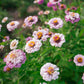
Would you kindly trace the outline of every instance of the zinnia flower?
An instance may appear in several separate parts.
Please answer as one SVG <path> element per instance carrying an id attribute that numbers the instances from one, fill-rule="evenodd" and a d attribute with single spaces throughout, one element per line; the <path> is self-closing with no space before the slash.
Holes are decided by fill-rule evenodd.
<path id="1" fill-rule="evenodd" d="M 5 23 L 8 19 L 8 17 L 4 17 L 2 20 L 2 23 Z"/>
<path id="2" fill-rule="evenodd" d="M 38 20 L 38 17 L 36 16 L 31 16 L 27 17 L 24 21 L 24 23 L 29 27 L 31 27 L 34 23 L 35 25 Z"/>
<path id="3" fill-rule="evenodd" d="M 61 2 L 63 0 L 49 0 L 49 2 L 53 3 L 51 4 L 56 4 Z"/>
<path id="4" fill-rule="evenodd" d="M 40 70 L 40 74 L 43 78 L 43 80 L 48 81 L 54 80 L 58 79 L 59 71 L 58 73 L 59 68 L 55 65 L 51 63 L 47 63 L 43 65 Z"/>
<path id="5" fill-rule="evenodd" d="M 18 27 L 19 23 L 18 21 L 13 21 L 9 23 L 8 22 L 7 27 L 8 31 L 12 31 L 16 29 Z"/>
<path id="6" fill-rule="evenodd" d="M 49 31 L 48 29 L 39 29 L 38 31 L 34 31 L 33 34 L 34 38 L 37 39 L 44 41 L 46 41 L 48 37 L 48 35 L 47 35 Z"/>
<path id="7" fill-rule="evenodd" d="M 43 12 L 45 13 L 43 14 L 47 15 L 51 12 L 48 10 L 47 10 Z"/>
<path id="8" fill-rule="evenodd" d="M 65 14 L 69 14 L 69 13 L 71 9 L 69 7 L 66 11 L 65 9 Z"/>
<path id="9" fill-rule="evenodd" d="M 80 17 L 78 13 L 70 12 L 68 12 L 70 13 L 65 16 L 65 20 L 68 22 L 69 21 L 72 23 L 78 22 L 80 19 Z"/>
<path id="10" fill-rule="evenodd" d="M 50 39 L 50 44 L 53 46 L 57 47 L 61 47 L 64 42 L 65 42 L 65 38 L 63 34 L 57 33 L 55 33 L 55 35 L 54 33 Z"/>
<path id="11" fill-rule="evenodd" d="M 84 66 L 84 56 L 80 54 L 76 55 L 74 58 L 74 62 L 76 65 L 77 66 Z"/>
<path id="12" fill-rule="evenodd" d="M 24 28 L 26 28 L 27 26 L 24 22 L 22 26 Z"/>
<path id="13" fill-rule="evenodd" d="M 42 10 L 38 12 L 38 15 L 43 15 L 43 11 Z"/>
<path id="14" fill-rule="evenodd" d="M 33 39 L 31 40 L 30 40 L 26 43 L 25 50 L 27 53 L 34 53 L 34 52 L 39 50 L 42 45 L 41 41 L 39 40 Z"/>
<path id="15" fill-rule="evenodd" d="M 50 2 L 48 2 L 47 5 L 47 7 L 52 7 L 54 5 Z"/>
<path id="16" fill-rule="evenodd" d="M 6 62 L 6 64 L 8 67 L 8 68 L 12 69 L 13 67 L 17 68 L 18 66 L 18 68 L 22 66 L 21 65 L 25 63 L 26 58 L 25 54 L 22 50 L 18 49 L 16 49 L 12 51 L 4 58 L 4 62 Z"/>
<path id="17" fill-rule="evenodd" d="M 10 40 L 9 36 L 4 36 L 4 39 L 2 41 L 4 42 Z"/>
<path id="18" fill-rule="evenodd" d="M 12 69 L 10 68 L 6 65 L 4 68 L 4 72 L 9 71 Z"/>
<path id="19" fill-rule="evenodd" d="M 10 49 L 16 49 L 18 44 L 18 40 L 15 39 L 11 41 L 13 42 L 10 43 Z"/>
<path id="20" fill-rule="evenodd" d="M 63 25 L 63 20 L 62 22 L 61 18 L 52 18 L 48 23 L 49 26 L 50 24 L 50 28 L 58 29 L 62 27 Z"/>
<path id="21" fill-rule="evenodd" d="M 64 4 L 60 4 L 59 7 L 60 11 L 61 10 L 66 8 L 66 5 Z"/>

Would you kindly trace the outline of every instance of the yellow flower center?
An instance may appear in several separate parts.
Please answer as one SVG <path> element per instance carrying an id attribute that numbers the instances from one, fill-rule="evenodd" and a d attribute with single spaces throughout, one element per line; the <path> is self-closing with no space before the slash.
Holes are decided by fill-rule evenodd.
<path id="1" fill-rule="evenodd" d="M 53 67 L 49 67 L 47 71 L 49 74 L 50 75 L 54 72 L 54 68 Z"/>
<path id="2" fill-rule="evenodd" d="M 23 25 L 24 26 L 26 26 L 25 22 Z"/>
<path id="3" fill-rule="evenodd" d="M 35 42 L 33 41 L 32 41 L 27 45 L 31 47 L 35 46 Z"/>
<path id="4" fill-rule="evenodd" d="M 4 18 L 3 21 L 5 22 L 7 19 Z"/>
<path id="5" fill-rule="evenodd" d="M 61 4 L 62 9 L 64 6 L 64 4 Z"/>
<path id="6" fill-rule="evenodd" d="M 42 39 L 41 38 L 43 34 L 42 32 L 39 32 L 37 33 L 38 39 Z"/>
<path id="7" fill-rule="evenodd" d="M 57 42 L 61 39 L 60 38 L 59 35 L 55 35 L 53 38 L 54 41 Z"/>
<path id="8" fill-rule="evenodd" d="M 53 34 L 50 32 L 47 34 L 50 36 Z"/>
<path id="9" fill-rule="evenodd" d="M 10 23 L 11 27 L 12 26 L 16 24 L 13 22 Z"/>
<path id="10" fill-rule="evenodd" d="M 57 23 L 58 23 L 58 20 L 55 20 L 52 22 Z"/>
<path id="11" fill-rule="evenodd" d="M 30 21 L 34 18 L 31 17 L 29 17 L 28 20 Z"/>
<path id="12" fill-rule="evenodd" d="M 10 58 L 14 59 L 15 57 L 16 59 L 16 54 L 12 53 L 10 54 Z"/>
<path id="13" fill-rule="evenodd" d="M 72 15 L 74 18 L 75 14 L 76 13 L 71 13 L 71 17 Z"/>
<path id="14" fill-rule="evenodd" d="M 5 69 L 8 71 L 10 71 L 10 68 L 8 67 Z"/>
<path id="15" fill-rule="evenodd" d="M 68 8 L 67 11 L 70 11 L 70 8 Z"/>
<path id="16" fill-rule="evenodd" d="M 84 60 L 82 59 L 84 58 L 80 57 L 76 59 L 78 60 L 77 61 L 80 63 Z"/>
<path id="17" fill-rule="evenodd" d="M 12 45 L 12 47 L 16 46 L 16 42 L 13 42 Z"/>

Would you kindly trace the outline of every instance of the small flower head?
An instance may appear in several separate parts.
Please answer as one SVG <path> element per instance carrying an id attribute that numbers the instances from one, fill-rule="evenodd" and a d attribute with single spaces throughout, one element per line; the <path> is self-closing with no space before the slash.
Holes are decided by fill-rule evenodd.
<path id="1" fill-rule="evenodd" d="M 73 6 L 72 5 L 71 10 L 77 10 L 77 7 Z"/>
<path id="2" fill-rule="evenodd" d="M 33 34 L 34 38 L 37 39 L 44 41 L 46 41 L 48 37 L 48 35 L 47 35 L 49 30 L 45 29 L 39 29 L 38 31 L 34 31 Z"/>
<path id="3" fill-rule="evenodd" d="M 74 58 L 74 62 L 76 65 L 77 66 L 84 66 L 84 56 L 80 54 L 76 55 Z"/>
<path id="4" fill-rule="evenodd" d="M 16 29 L 18 27 L 19 23 L 18 21 L 13 21 L 9 23 L 8 22 L 7 27 L 8 31 L 12 31 Z"/>
<path id="5" fill-rule="evenodd" d="M 27 53 L 33 53 L 39 50 L 42 45 L 41 41 L 39 40 L 34 39 L 30 40 L 26 43 L 25 50 Z"/>
<path id="6" fill-rule="evenodd" d="M 55 33 L 55 35 L 54 33 L 50 39 L 50 44 L 53 46 L 57 47 L 61 47 L 64 42 L 65 42 L 65 38 L 63 34 L 57 33 Z"/>
<path id="7" fill-rule="evenodd" d="M 69 13 L 71 9 L 69 8 L 68 7 L 66 11 L 65 9 L 65 14 L 69 14 Z"/>
<path id="8" fill-rule="evenodd" d="M 2 20 L 2 23 L 5 23 L 8 19 L 8 17 L 4 17 Z"/>
<path id="9" fill-rule="evenodd" d="M 50 0 L 48 1 L 55 5 L 56 4 L 61 2 L 63 0 Z"/>
<path id="10" fill-rule="evenodd" d="M 48 2 L 47 5 L 47 7 L 52 7 L 54 5 L 50 2 Z"/>
<path id="11" fill-rule="evenodd" d="M 33 26 L 32 25 L 37 23 L 38 19 L 38 17 L 36 16 L 31 16 L 27 17 L 24 21 L 24 23 L 29 27 Z"/>
<path id="12" fill-rule="evenodd" d="M 10 40 L 9 36 L 4 36 L 4 39 L 2 41 L 4 42 Z"/>
<path id="13" fill-rule="evenodd" d="M 72 23 L 78 22 L 80 19 L 80 17 L 78 13 L 70 12 L 68 12 L 70 13 L 65 16 L 65 20 L 68 22 L 69 21 Z"/>
<path id="14" fill-rule="evenodd" d="M 50 28 L 58 29 L 62 27 L 63 25 L 63 20 L 62 22 L 61 18 L 52 18 L 48 23 L 49 26 L 50 24 Z"/>
<path id="15" fill-rule="evenodd" d="M 10 43 L 10 49 L 16 49 L 18 44 L 18 40 L 15 39 L 11 41 L 13 42 Z"/>
<path id="16" fill-rule="evenodd" d="M 15 49 L 12 51 L 4 58 L 4 62 L 6 62 L 6 64 L 8 67 L 8 68 L 12 69 L 13 67 L 17 68 L 18 66 L 18 68 L 22 66 L 21 65 L 25 63 L 26 58 L 25 54 L 22 50 L 18 49 Z"/>
<path id="17" fill-rule="evenodd" d="M 45 13 L 43 14 L 47 15 L 51 12 L 48 10 L 47 10 L 43 12 Z"/>
<path id="18" fill-rule="evenodd" d="M 38 12 L 38 15 L 43 15 L 43 11 L 42 10 Z"/>
<path id="19" fill-rule="evenodd" d="M 26 28 L 27 26 L 24 22 L 22 26 L 24 28 Z"/>
<path id="20" fill-rule="evenodd" d="M 43 78 L 43 80 L 48 81 L 54 80 L 58 79 L 59 71 L 58 73 L 59 68 L 55 65 L 51 63 L 47 63 L 43 65 L 40 70 L 40 74 Z"/>
<path id="21" fill-rule="evenodd" d="M 61 10 L 66 8 L 66 5 L 64 4 L 60 4 L 59 7 L 60 11 Z"/>
<path id="22" fill-rule="evenodd" d="M 39 5 L 44 3 L 44 0 L 35 0 L 34 3 L 38 3 Z"/>

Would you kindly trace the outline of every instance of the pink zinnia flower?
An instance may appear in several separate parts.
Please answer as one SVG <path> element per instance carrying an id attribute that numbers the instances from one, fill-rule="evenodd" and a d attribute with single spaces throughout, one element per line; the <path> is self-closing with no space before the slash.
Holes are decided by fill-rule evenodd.
<path id="1" fill-rule="evenodd" d="M 9 36 L 4 36 L 4 39 L 2 41 L 4 42 L 10 40 Z"/>
<path id="2" fill-rule="evenodd" d="M 63 0 L 49 0 L 49 2 L 53 3 L 51 4 L 56 4 L 61 2 Z"/>
<path id="3" fill-rule="evenodd" d="M 66 8 L 66 5 L 64 4 L 60 4 L 59 7 L 60 11 L 61 10 Z"/>
<path id="4" fill-rule="evenodd" d="M 52 35 L 50 39 L 50 44 L 53 46 L 57 47 L 61 47 L 64 42 L 65 42 L 65 38 L 63 34 L 57 33 L 56 33 Z"/>
<path id="5" fill-rule="evenodd" d="M 69 13 L 71 9 L 69 7 L 66 11 L 65 9 L 65 14 L 69 14 Z"/>
<path id="6" fill-rule="evenodd" d="M 34 3 L 38 3 L 39 5 L 44 3 L 44 0 L 35 0 Z"/>
<path id="7" fill-rule="evenodd" d="M 33 26 L 32 25 L 37 23 L 38 19 L 38 17 L 36 16 L 30 16 L 26 18 L 25 17 L 24 23 L 29 27 Z"/>
<path id="8" fill-rule="evenodd" d="M 53 8 L 54 12 L 55 11 L 59 10 L 58 9 L 56 5 L 51 7 Z"/>
<path id="9" fill-rule="evenodd" d="M 73 6 L 72 5 L 71 10 L 77 10 L 77 7 Z"/>
<path id="10" fill-rule="evenodd" d="M 52 28 L 57 29 L 62 28 L 63 24 L 63 20 L 62 22 L 61 18 L 53 18 L 48 22 L 48 26 L 49 24 L 51 29 Z"/>
<path id="11" fill-rule="evenodd" d="M 6 65 L 4 68 L 4 72 L 9 71 L 12 69 L 10 68 Z"/>
<path id="12" fill-rule="evenodd" d="M 74 62 L 76 65 L 77 66 L 84 66 L 84 56 L 80 54 L 76 55 L 74 58 Z"/>
<path id="13" fill-rule="evenodd" d="M 19 67 L 17 68 L 21 67 L 21 65 L 25 63 L 26 59 L 25 53 L 21 50 L 19 49 L 15 49 L 12 51 L 4 58 L 4 62 L 6 62 L 6 64 L 11 70 L 14 66 L 16 68 Z"/>
<path id="14" fill-rule="evenodd" d="M 78 13 L 70 12 L 68 12 L 70 13 L 65 16 L 65 20 L 68 22 L 69 21 L 72 23 L 78 22 L 80 19 L 80 17 Z"/>
<path id="15" fill-rule="evenodd" d="M 47 5 L 47 7 L 52 7 L 54 5 L 50 2 L 48 2 Z"/>
<path id="16" fill-rule="evenodd" d="M 7 24 L 7 27 L 8 31 L 12 31 L 16 29 L 18 27 L 19 23 L 18 21 L 11 21 L 11 22 Z"/>
<path id="17" fill-rule="evenodd" d="M 43 11 L 42 10 L 38 12 L 38 15 L 43 15 Z"/>

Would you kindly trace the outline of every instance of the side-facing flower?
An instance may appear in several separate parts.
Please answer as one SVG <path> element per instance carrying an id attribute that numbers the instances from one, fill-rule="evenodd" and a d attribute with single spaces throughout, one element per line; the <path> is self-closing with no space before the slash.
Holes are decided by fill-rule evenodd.
<path id="1" fill-rule="evenodd" d="M 11 21 L 11 22 L 7 24 L 7 27 L 8 31 L 12 31 L 16 29 L 18 27 L 19 23 L 18 21 Z"/>
<path id="2" fill-rule="evenodd" d="M 71 9 L 69 8 L 68 7 L 66 11 L 65 9 L 65 14 L 69 14 L 69 13 Z"/>
<path id="3" fill-rule="evenodd" d="M 51 29 L 52 28 L 57 29 L 62 28 L 63 24 L 63 20 L 62 22 L 61 18 L 53 18 L 48 22 L 48 26 L 49 24 Z"/>
<path id="4" fill-rule="evenodd" d="M 10 69 L 7 65 L 5 66 L 3 71 L 6 72 L 11 70 L 11 67 Z"/>
<path id="5" fill-rule="evenodd" d="M 28 53 L 33 53 L 39 50 L 42 45 L 42 44 L 40 40 L 37 40 L 33 38 L 33 39 L 28 41 L 25 46 L 25 51 Z"/>
<path id="6" fill-rule="evenodd" d="M 70 12 L 65 16 L 65 20 L 68 22 L 69 21 L 72 23 L 78 22 L 80 19 L 80 17 L 78 13 Z"/>
<path id="7" fill-rule="evenodd" d="M 38 3 L 39 5 L 44 3 L 44 0 L 34 0 L 34 3 Z"/>
<path id="8" fill-rule="evenodd" d="M 47 5 L 47 7 L 52 7 L 54 5 L 50 2 L 48 2 Z"/>
<path id="9" fill-rule="evenodd" d="M 26 28 L 27 26 L 24 22 L 22 25 L 23 28 Z"/>
<path id="10" fill-rule="evenodd" d="M 38 12 L 38 15 L 43 15 L 43 11 L 42 10 Z"/>
<path id="11" fill-rule="evenodd" d="M 55 65 L 51 63 L 47 63 L 43 65 L 40 70 L 40 74 L 43 78 L 43 80 L 48 81 L 54 80 L 58 79 L 59 71 L 58 73 L 59 68 Z"/>
<path id="12" fill-rule="evenodd" d="M 66 5 L 64 4 L 60 4 L 59 7 L 60 11 L 61 10 L 66 8 Z"/>
<path id="13" fill-rule="evenodd" d="M 33 26 L 32 25 L 37 23 L 38 19 L 38 17 L 36 16 L 30 16 L 26 18 L 25 17 L 24 23 L 29 27 Z"/>
<path id="14" fill-rule="evenodd" d="M 45 13 L 43 14 L 47 15 L 51 12 L 48 10 L 47 10 L 43 12 Z"/>
<path id="15" fill-rule="evenodd" d="M 11 41 L 13 42 L 10 43 L 10 49 L 16 49 L 18 44 L 18 40 L 15 39 Z"/>
<path id="16" fill-rule="evenodd" d="M 10 40 L 10 37 L 8 36 L 4 36 L 4 39 L 2 41 L 4 42 Z"/>
<path id="17" fill-rule="evenodd" d="M 2 23 L 5 23 L 8 19 L 8 17 L 4 17 L 2 20 Z"/>
<path id="18" fill-rule="evenodd" d="M 77 66 L 84 66 L 84 56 L 80 54 L 76 55 L 74 58 L 74 62 L 76 65 Z"/>
<path id="19" fill-rule="evenodd" d="M 55 33 L 55 35 L 54 33 L 50 39 L 50 44 L 53 46 L 57 47 L 61 47 L 64 42 L 65 42 L 65 38 L 63 34 L 57 33 Z"/>
<path id="20" fill-rule="evenodd" d="M 22 67 L 20 66 L 25 63 L 26 59 L 25 53 L 21 50 L 19 49 L 15 49 L 9 53 L 4 59 L 4 62 L 6 62 L 6 66 L 11 69 L 15 67 L 15 68 L 19 67 L 18 68 Z"/>

